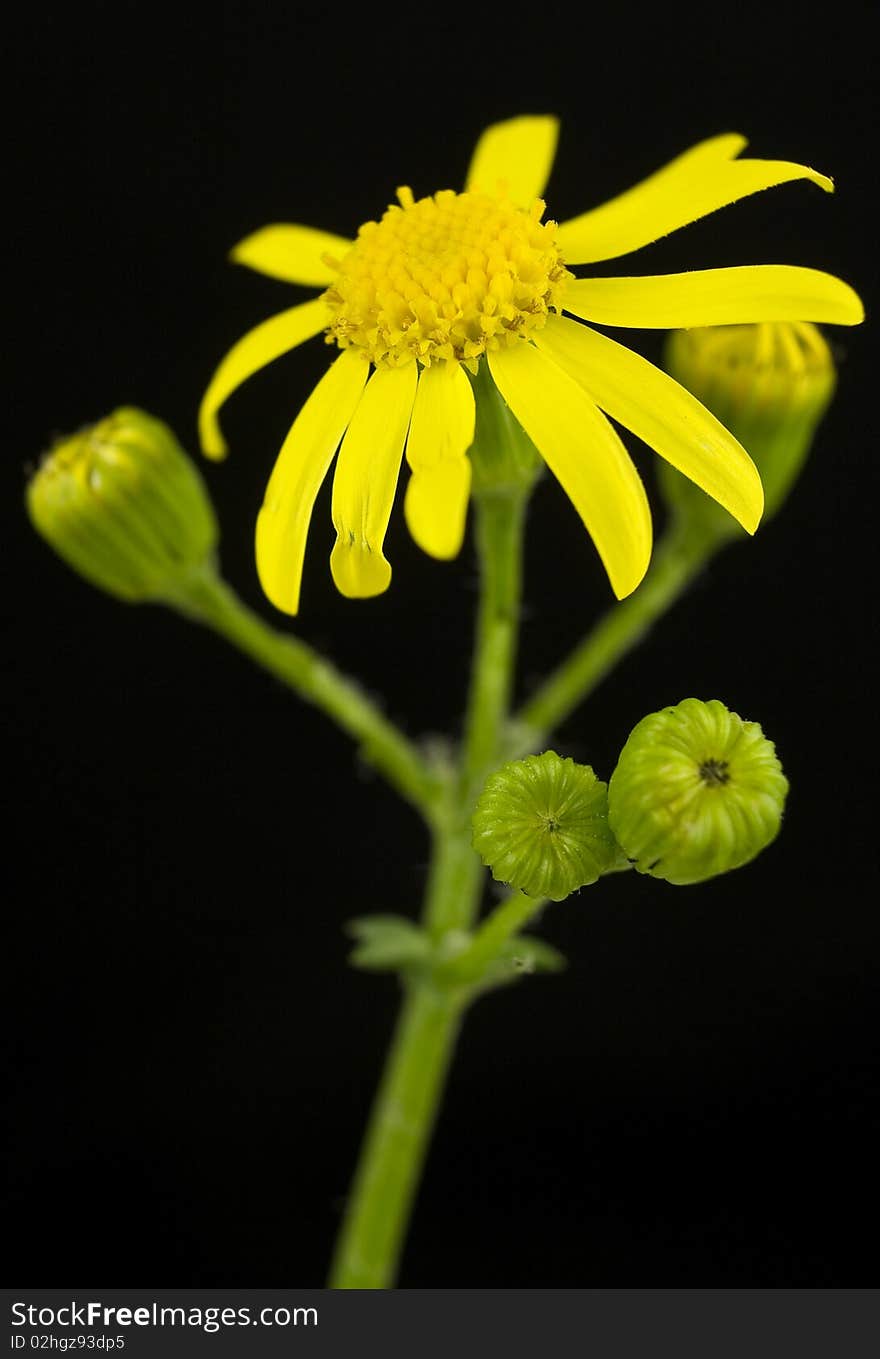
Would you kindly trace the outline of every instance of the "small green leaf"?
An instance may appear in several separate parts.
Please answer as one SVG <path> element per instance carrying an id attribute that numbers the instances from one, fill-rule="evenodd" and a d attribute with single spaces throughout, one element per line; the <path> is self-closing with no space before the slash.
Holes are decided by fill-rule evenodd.
<path id="1" fill-rule="evenodd" d="M 567 965 L 567 961 L 562 953 L 541 939 L 526 935 L 521 935 L 506 942 L 499 956 L 498 961 L 522 973 L 545 972 L 558 972 L 564 970 Z"/>
<path id="2" fill-rule="evenodd" d="M 565 969 L 567 962 L 563 954 L 542 940 L 529 936 L 523 935 L 507 941 L 499 954 L 491 963 L 477 986 L 477 991 L 484 991 L 515 982 L 530 974 L 559 972 Z"/>
<path id="3" fill-rule="evenodd" d="M 423 964 L 430 954 L 430 942 L 425 932 L 407 918 L 391 915 L 359 917 L 347 923 L 346 930 L 357 942 L 348 959 L 352 966 L 370 971 L 397 971 Z"/>

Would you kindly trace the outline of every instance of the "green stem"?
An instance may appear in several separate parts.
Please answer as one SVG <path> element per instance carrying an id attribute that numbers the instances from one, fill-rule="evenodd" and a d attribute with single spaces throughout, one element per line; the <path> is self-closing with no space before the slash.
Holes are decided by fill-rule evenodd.
<path id="1" fill-rule="evenodd" d="M 514 747 L 506 753 L 511 758 L 537 748 L 581 704 L 622 657 L 636 646 L 656 621 L 680 595 L 714 550 L 713 541 L 674 526 L 655 551 L 651 567 L 639 588 L 602 618 L 592 631 L 514 717 L 512 727 Z"/>
<path id="2" fill-rule="evenodd" d="M 349 1206 L 336 1249 L 330 1277 L 331 1288 L 387 1288 L 393 1286 L 399 1257 L 469 989 L 439 972 L 432 977 L 411 979 L 361 1152 Z M 470 817 L 475 798 L 489 769 L 496 763 L 509 707 L 519 614 L 522 538 L 527 492 L 507 488 L 501 493 L 482 492 L 476 499 L 477 540 L 481 566 L 481 590 L 472 678 L 459 779 L 438 811 L 423 921 L 440 948 L 459 931 L 468 930 L 478 911 L 485 874 L 471 845 Z"/>
<path id="3" fill-rule="evenodd" d="M 461 800 L 469 820 L 472 801 L 479 792 L 485 778 L 498 759 L 502 730 L 510 700 L 519 620 L 522 564 L 522 539 L 528 493 L 518 488 L 484 493 L 475 498 L 476 518 L 476 538 L 481 567 L 482 591 L 478 616 L 471 687 L 465 726 L 461 775 Z"/>
<path id="4" fill-rule="evenodd" d="M 481 571 L 481 585 L 471 683 L 457 786 L 446 805 L 443 829 L 436 837 L 423 921 L 435 939 L 470 926 L 478 910 L 482 869 L 471 845 L 471 813 L 486 776 L 500 759 L 500 746 L 509 710 L 519 619 L 522 549 L 527 490 L 507 488 L 496 493 L 484 492 L 475 498 L 477 547 Z"/>
<path id="5" fill-rule="evenodd" d="M 360 1155 L 349 1206 L 336 1247 L 329 1283 L 330 1288 L 392 1288 L 411 1210 L 467 996 L 467 990 L 451 978 L 444 983 L 414 977 L 408 989 Z M 446 827 L 436 832 L 423 916 L 437 938 L 455 928 L 453 921 L 474 917 L 483 886 L 483 870 L 462 831 Z"/>
<path id="6" fill-rule="evenodd" d="M 466 950 L 458 955 L 449 966 L 447 974 L 463 982 L 476 980 L 484 974 L 486 968 L 498 955 L 505 943 L 520 932 L 527 923 L 547 905 L 547 898 L 530 897 L 521 892 L 513 892 L 501 902 L 479 927 Z"/>
<path id="7" fill-rule="evenodd" d="M 229 586 L 210 570 L 193 579 L 180 599 L 171 602 L 212 629 L 314 706 L 318 707 L 359 743 L 362 755 L 410 802 L 422 812 L 429 824 L 434 824 L 444 785 L 415 747 L 370 701 L 355 684 L 299 639 L 279 634 L 242 603 Z"/>
<path id="8" fill-rule="evenodd" d="M 328 1284 L 333 1289 L 385 1289 L 393 1286 L 404 1237 L 459 1026 L 464 993 L 417 984 L 406 995 L 366 1135 L 352 1191 L 352 1203 L 339 1239 Z"/>
<path id="9" fill-rule="evenodd" d="M 471 845 L 470 808 L 462 807 L 460 812 L 456 806 L 452 811 L 452 824 L 435 836 L 423 913 L 423 923 L 437 942 L 453 931 L 467 929 L 478 909 L 484 880 L 484 870 Z"/>

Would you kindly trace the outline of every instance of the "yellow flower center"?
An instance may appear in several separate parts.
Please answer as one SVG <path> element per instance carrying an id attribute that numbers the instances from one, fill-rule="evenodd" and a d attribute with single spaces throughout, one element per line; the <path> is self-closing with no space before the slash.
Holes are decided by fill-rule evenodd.
<path id="1" fill-rule="evenodd" d="M 410 189 L 401 187 L 397 194 L 400 206 L 391 205 L 379 222 L 364 223 L 351 250 L 339 261 L 328 261 L 340 275 L 324 296 L 333 316 L 328 341 L 362 349 L 373 363 L 397 367 L 416 359 L 426 367 L 436 360 L 463 361 L 473 372 L 482 353 L 512 344 L 544 325 L 549 309 L 559 309 L 561 292 L 571 275 L 565 270 L 556 242 L 556 222 L 541 222 L 545 204 L 537 198 L 529 211 L 482 193 L 443 191 L 416 201 Z"/>

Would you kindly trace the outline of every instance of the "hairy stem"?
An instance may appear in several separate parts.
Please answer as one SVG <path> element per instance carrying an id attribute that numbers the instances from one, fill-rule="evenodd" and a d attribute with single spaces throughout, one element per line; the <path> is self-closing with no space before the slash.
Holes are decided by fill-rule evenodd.
<path id="1" fill-rule="evenodd" d="M 510 894 L 491 912 L 476 931 L 467 949 L 456 957 L 449 965 L 449 974 L 463 982 L 476 980 L 483 974 L 486 968 L 498 955 L 505 943 L 519 933 L 547 904 L 547 898 L 535 898 L 518 891 Z"/>
<path id="2" fill-rule="evenodd" d="M 421 980 L 408 988 L 367 1129 L 344 1223 L 337 1243 L 328 1284 L 333 1289 L 387 1289 L 394 1285 L 399 1259 L 454 1048 L 466 995 L 465 990 L 431 986 Z"/>
<path id="3" fill-rule="evenodd" d="M 498 760 L 502 729 L 510 702 L 520 610 L 523 532 L 527 493 L 520 490 L 506 490 L 475 497 L 477 543 L 481 568 L 482 589 L 478 615 L 473 666 L 464 737 L 461 774 L 462 800 L 469 804 L 479 791 L 486 775 Z"/>
<path id="4" fill-rule="evenodd" d="M 387 1288 L 393 1286 L 399 1259 L 468 992 L 460 982 L 439 975 L 411 978 L 366 1134 L 330 1276 L 332 1288 Z M 459 931 L 468 930 L 478 911 L 485 875 L 471 844 L 470 821 L 473 803 L 487 772 L 496 761 L 509 708 L 518 624 L 525 492 L 482 495 L 477 500 L 477 539 L 481 569 L 481 591 L 470 695 L 459 776 L 437 820 L 422 921 L 440 948 Z"/>
<path id="5" fill-rule="evenodd" d="M 216 574 L 208 572 L 195 579 L 179 602 L 179 607 L 209 627 L 314 706 L 320 709 L 358 742 L 362 754 L 406 800 L 414 805 L 431 825 L 435 820 L 444 785 L 415 746 L 375 707 L 358 686 L 300 639 L 278 633 L 247 607 Z"/>

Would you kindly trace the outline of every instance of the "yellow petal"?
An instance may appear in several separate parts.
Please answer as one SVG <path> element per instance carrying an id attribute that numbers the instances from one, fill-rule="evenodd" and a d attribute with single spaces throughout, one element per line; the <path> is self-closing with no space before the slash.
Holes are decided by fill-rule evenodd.
<path id="1" fill-rule="evenodd" d="M 331 555 L 331 570 L 338 590 L 349 598 L 367 598 L 383 592 L 391 581 L 391 568 L 382 550 L 396 489 L 400 465 L 416 391 L 416 362 L 398 368 L 384 368 L 374 371 L 340 449 L 333 485 L 332 516 L 338 538 Z"/>
<path id="2" fill-rule="evenodd" d="M 763 510 L 763 491 L 758 471 L 741 445 L 700 402 L 670 377 L 637 354 L 588 327 L 552 314 L 545 327 L 534 336 L 539 347 L 564 368 L 612 418 L 635 434 L 725 508 L 751 533 L 755 531 Z"/>
<path id="3" fill-rule="evenodd" d="M 652 534 L 650 511 L 642 483 L 618 435 L 581 387 L 547 355 L 526 342 L 488 354 L 491 374 L 502 396 L 568 494 L 593 539 L 618 599 L 630 594 L 640 582 L 650 561 Z"/>
<path id="4" fill-rule="evenodd" d="M 782 161 L 733 160 L 746 141 L 735 134 L 726 134 L 697 145 L 630 190 L 559 227 L 557 241 L 563 257 L 568 265 L 616 258 L 640 248 L 681 227 L 751 194 L 794 180 L 807 178 L 827 191 L 833 191 L 833 181 L 810 168 Z"/>
<path id="5" fill-rule="evenodd" d="M 478 190 L 494 196 L 501 189 L 513 202 L 528 207 L 535 198 L 541 196 L 552 168 L 558 136 L 559 120 L 552 116 L 522 116 L 491 125 L 482 134 L 475 149 L 467 175 L 466 190 Z"/>
<path id="6" fill-rule="evenodd" d="M 475 406 L 472 387 L 459 363 L 435 363 L 420 374 L 406 449 L 407 460 L 412 470 L 405 497 L 405 515 L 412 538 L 427 554 L 440 559 L 452 559 L 459 552 L 463 538 L 471 479 L 471 464 L 465 453 L 474 440 Z"/>
<path id="7" fill-rule="evenodd" d="M 864 310 L 857 294 L 844 281 L 822 271 L 792 266 L 764 265 L 716 269 L 658 276 L 575 280 L 565 288 L 564 309 L 585 320 L 613 326 L 648 328 L 685 328 L 771 321 L 807 321 L 854 325 L 864 320 Z"/>
<path id="8" fill-rule="evenodd" d="M 256 271 L 295 284 L 322 286 L 330 283 L 335 279 L 337 271 L 324 262 L 323 256 L 328 255 L 338 261 L 350 250 L 352 242 L 344 238 L 312 228 L 296 224 L 272 224 L 261 229 L 239 242 L 230 253 L 231 259 Z"/>
<path id="9" fill-rule="evenodd" d="M 217 412 L 226 399 L 247 379 L 262 368 L 293 348 L 316 335 L 328 325 L 331 318 L 325 303 L 320 298 L 296 306 L 270 318 L 246 334 L 226 355 L 215 372 L 202 399 L 198 419 L 200 440 L 203 452 L 208 458 L 221 459 L 226 455 L 227 447 L 217 422 Z"/>
<path id="10" fill-rule="evenodd" d="M 273 604 L 288 614 L 297 613 L 306 540 L 315 498 L 344 432 L 361 400 L 370 365 L 357 353 L 348 349 L 341 354 L 311 393 L 297 417 L 279 453 L 257 521 L 256 536 L 257 569 L 263 589 Z"/>

